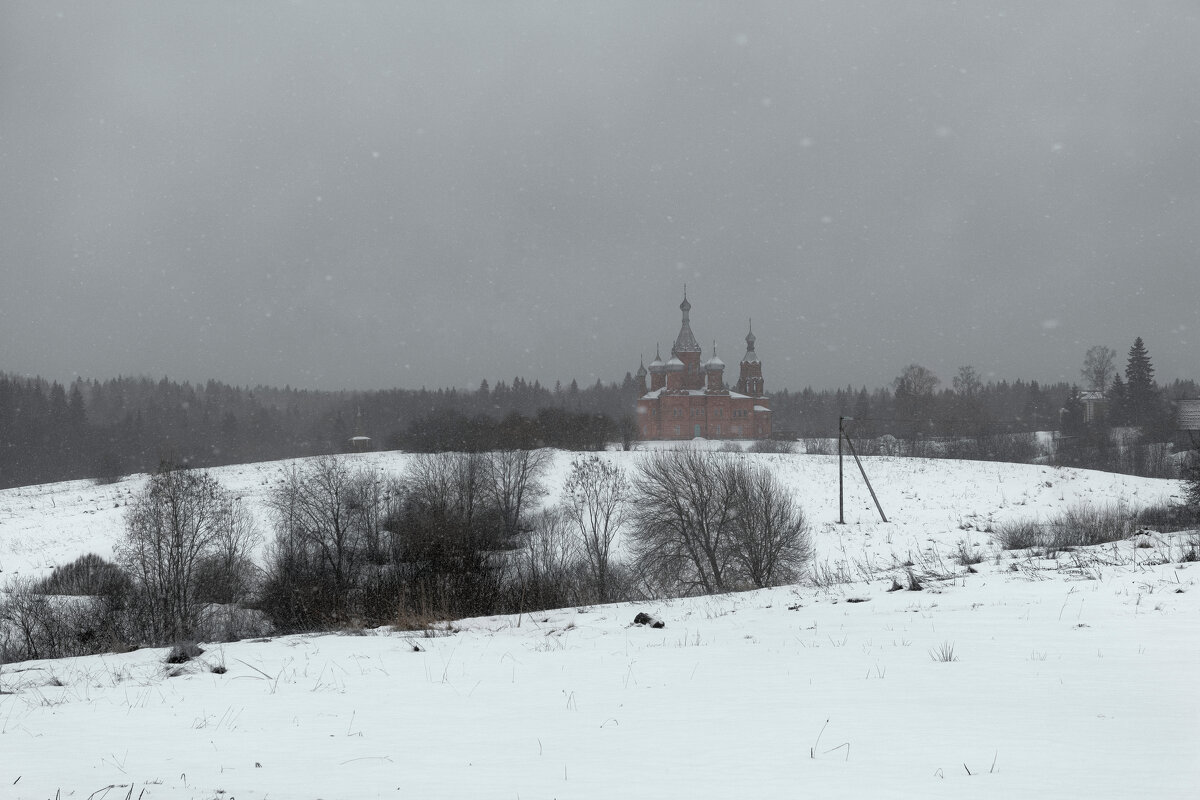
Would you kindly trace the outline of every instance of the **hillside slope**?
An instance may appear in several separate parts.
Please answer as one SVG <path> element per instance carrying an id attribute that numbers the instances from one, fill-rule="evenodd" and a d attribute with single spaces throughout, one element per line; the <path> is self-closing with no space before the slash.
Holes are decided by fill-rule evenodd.
<path id="1" fill-rule="evenodd" d="M 1047 560 L 995 552 L 985 528 L 1008 519 L 1042 517 L 1083 501 L 1145 503 L 1172 496 L 1175 483 L 1067 470 L 1010 465 L 870 459 L 866 466 L 892 523 L 878 523 L 868 494 L 848 472 L 847 526 L 837 526 L 836 458 L 760 456 L 796 487 L 816 525 L 818 566 L 867 579 L 644 604 L 627 604 L 461 621 L 438 632 L 369 631 L 364 635 L 310 635 L 212 646 L 188 665 L 166 665 L 165 650 L 6 665 L 0 674 L 0 796 L 18 798 L 371 798 L 847 797 L 1191 797 L 1200 778 L 1200 703 L 1193 689 L 1200 656 L 1200 565 L 1178 562 L 1186 535 L 1148 535 Z M 65 484 L 0 492 L 0 553 L 5 571 L 38 573 L 87 549 L 103 553 L 120 532 L 121 504 L 137 480 L 110 487 Z M 277 462 L 213 471 L 257 505 L 283 466 Z M 933 574 L 922 591 L 890 591 L 893 577 L 904 583 L 909 558 Z M 971 574 L 948 557 L 961 538 L 989 555 Z M 356 456 L 374 469 L 399 469 L 403 455 Z M 640 610 L 666 622 L 661 630 L 631 625 Z M 551 485 L 560 483 L 571 456 L 558 453 Z M 611 453 L 609 457 L 631 463 L 638 454 Z"/>

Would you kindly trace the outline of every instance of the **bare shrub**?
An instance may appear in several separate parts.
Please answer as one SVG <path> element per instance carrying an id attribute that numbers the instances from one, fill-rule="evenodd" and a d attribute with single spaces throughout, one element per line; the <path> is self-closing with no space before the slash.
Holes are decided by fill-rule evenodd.
<path id="1" fill-rule="evenodd" d="M 1096 508 L 1091 506 L 1082 505 L 1066 510 L 1050 523 L 1046 548 L 1051 553 L 1077 547 L 1096 545 L 1120 540 L 1129 537 L 1135 529 L 1131 515 L 1119 507 Z"/>
<path id="2" fill-rule="evenodd" d="M 794 582 L 799 579 L 804 565 L 811 557 L 812 551 L 809 527 L 802 510 L 771 472 L 762 467 L 754 467 L 739 461 L 729 466 L 724 478 L 732 484 L 735 512 L 732 521 L 731 556 L 740 568 L 740 575 L 753 587 L 762 588 Z"/>
<path id="3" fill-rule="evenodd" d="M 1012 550 L 1036 548 L 1043 546 L 1046 538 L 1042 525 L 1026 520 L 1001 524 L 992 536 L 1002 550 Z"/>
<path id="4" fill-rule="evenodd" d="M 811 455 L 815 454 L 822 455 L 833 455 L 836 451 L 835 443 L 828 439 L 822 438 L 805 438 L 803 442 L 804 453 Z"/>
<path id="5" fill-rule="evenodd" d="M 38 582 L 28 579 L 17 579 L 0 599 L 0 659 L 12 661 L 42 658 L 60 658 L 131 649 L 128 643 L 136 640 L 136 604 L 127 601 L 127 585 L 101 596 L 67 595 L 48 595 L 43 593 Z"/>
<path id="6" fill-rule="evenodd" d="M 641 464 L 635 484 L 639 493 L 630 516 L 635 565 L 642 581 L 653 591 L 688 594 L 721 592 L 752 586 L 765 586 L 795 580 L 810 554 L 808 531 L 802 512 L 765 468 L 751 465 L 745 460 L 691 448 L 653 453 Z"/>
<path id="7" fill-rule="evenodd" d="M 987 460 L 1016 463 L 1032 463 L 1040 453 L 1036 433 L 995 433 L 979 437 L 980 449 L 980 458 Z"/>
<path id="8" fill-rule="evenodd" d="M 118 565 L 105 559 L 94 553 L 89 553 L 79 557 L 69 564 L 56 568 L 51 575 L 35 583 L 36 591 L 41 594 L 53 595 L 95 596 L 120 595 L 127 594 L 132 588 L 132 580 Z"/>
<path id="9" fill-rule="evenodd" d="M 582 573 L 578 542 L 567 514 L 560 507 L 543 511 L 535 517 L 524 538 L 524 545 L 516 554 L 512 577 L 508 590 L 517 611 L 529 611 L 563 607 L 576 604 L 581 596 Z"/>
<path id="10" fill-rule="evenodd" d="M 1186 505 L 1166 504 L 1162 503 L 1139 509 L 1134 516 L 1135 524 L 1141 528 L 1148 528 L 1162 532 L 1166 532 L 1190 528 L 1200 521 L 1200 516 L 1192 514 Z"/>
<path id="11" fill-rule="evenodd" d="M 396 569 L 405 589 L 402 603 L 406 609 L 444 617 L 489 613 L 501 592 L 509 555 L 521 542 L 506 535 L 509 525 L 488 499 L 495 496 L 487 484 L 486 454 L 473 453 L 441 453 L 420 456 L 412 461 L 404 479 L 408 491 L 396 516 L 388 522 L 395 544 Z"/>
<path id="12" fill-rule="evenodd" d="M 48 596 L 39 593 L 31 579 L 16 579 L 9 587 L 6 598 L 0 604 L 0 624 L 10 631 L 4 654 L 5 661 L 16 661 L 45 658 L 56 658 L 75 654 L 68 651 L 65 645 L 71 638 L 69 627 Z"/>
<path id="13" fill-rule="evenodd" d="M 1118 541 L 1130 537 L 1137 530 L 1137 516 L 1121 506 L 1093 507 L 1085 504 L 1068 509 L 1044 524 L 1028 521 L 1019 521 L 999 526 L 994 536 L 996 542 L 1005 550 L 1042 548 L 1047 556 L 1066 550 Z"/>
<path id="14" fill-rule="evenodd" d="M 795 452 L 795 443 L 791 441 L 776 439 L 760 439 L 755 441 L 748 450 L 748 452 L 758 454 L 790 454 Z"/>
<path id="15" fill-rule="evenodd" d="M 1193 532 L 1190 533 L 1183 542 L 1182 552 L 1179 561 L 1182 562 L 1195 562 L 1200 561 L 1200 532 Z"/>
<path id="16" fill-rule="evenodd" d="M 982 551 L 978 550 L 965 539 L 960 539 L 957 544 L 953 559 L 959 564 L 963 566 L 969 566 L 981 563 L 985 557 Z"/>
<path id="17" fill-rule="evenodd" d="M 172 646 L 169 651 L 164 660 L 166 664 L 176 665 L 186 663 L 202 655 L 205 651 L 194 642 L 184 642 Z"/>

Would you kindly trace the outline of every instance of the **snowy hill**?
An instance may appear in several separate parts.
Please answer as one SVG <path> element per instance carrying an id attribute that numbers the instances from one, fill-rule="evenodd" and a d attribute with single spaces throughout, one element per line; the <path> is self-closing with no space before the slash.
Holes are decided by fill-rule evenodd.
<path id="1" fill-rule="evenodd" d="M 1010 520 L 1043 519 L 1084 503 L 1144 506 L 1177 496 L 1178 482 L 1027 465 L 875 458 L 864 461 L 890 523 L 880 523 L 866 489 L 847 463 L 846 526 L 837 525 L 837 457 L 760 455 L 801 498 L 814 527 L 817 576 L 848 579 L 748 593 L 460 621 L 437 634 L 380 629 L 363 635 L 294 636 L 206 647 L 201 657 L 181 666 L 164 664 L 165 650 L 6 665 L 0 673 L 0 761 L 0 796 L 17 798 L 516 797 L 1013 797 L 1191 797 L 1199 780 L 1200 706 L 1193 688 L 1200 657 L 1200 565 L 1179 562 L 1188 534 L 1151 534 L 1046 560 L 998 551 L 987 530 Z M 108 486 L 69 483 L 0 491 L 0 580 L 18 574 L 40 575 L 88 550 L 107 556 L 121 531 L 123 506 L 141 478 Z M 220 468 L 211 473 L 258 509 L 287 462 Z M 406 456 L 387 453 L 350 456 L 374 468 L 399 472 Z M 889 591 L 893 578 L 905 583 L 908 561 L 928 577 L 922 591 Z M 960 543 L 986 556 L 973 573 L 950 558 Z M 558 453 L 549 482 L 552 502 L 573 455 Z M 639 610 L 665 621 L 662 630 L 631 625 Z M 637 452 L 604 456 L 632 467 Z"/>
<path id="2" fill-rule="evenodd" d="M 1081 504 L 1100 506 L 1122 503 L 1133 509 L 1181 497 L 1180 482 L 1065 468 L 1001 463 L 876 457 L 863 460 L 889 522 L 883 525 L 851 459 L 845 462 L 845 518 L 850 527 L 838 526 L 838 465 L 837 456 L 746 455 L 766 465 L 794 489 L 814 528 L 818 562 L 827 559 L 909 556 L 935 546 L 944 550 L 965 536 L 984 545 L 988 528 L 1015 519 L 1044 519 Z M 144 483 L 145 475 L 128 477 L 115 484 L 98 486 L 86 480 L 0 490 L 0 585 L 12 575 L 25 574 L 38 577 L 90 550 L 110 559 L 113 545 L 122 535 L 125 505 Z M 225 487 L 246 500 L 269 539 L 270 520 L 265 505 L 266 495 L 294 460 L 219 467 L 208 471 Z M 401 474 L 412 456 L 403 453 L 387 452 L 346 455 L 344 459 L 384 474 Z M 553 504 L 576 454 L 556 450 L 546 481 L 550 493 L 545 502 Z M 608 452 L 602 456 L 630 469 L 637 465 L 642 452 Z"/>

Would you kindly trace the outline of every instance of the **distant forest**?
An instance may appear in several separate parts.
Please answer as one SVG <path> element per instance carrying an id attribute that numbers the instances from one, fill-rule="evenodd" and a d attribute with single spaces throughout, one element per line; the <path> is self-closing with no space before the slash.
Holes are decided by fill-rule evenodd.
<path id="1" fill-rule="evenodd" d="M 612 442 L 629 443 L 634 435 L 633 409 L 640 390 L 629 373 L 621 383 L 546 387 L 519 377 L 466 391 L 454 389 L 320 392 L 287 388 L 242 388 L 211 381 L 202 385 L 144 378 L 80 379 L 68 385 L 0 373 L 0 488 L 82 478 L 111 479 L 128 473 L 152 471 L 162 463 L 202 467 L 352 451 L 352 437 L 369 437 L 369 449 L 402 449 L 422 452 L 551 446 L 577 450 L 599 449 Z M 876 437 L 888 433 L 903 438 L 1015 433 L 1081 427 L 1078 387 L 1065 383 L 955 381 L 955 390 L 925 385 L 916 394 L 900 376 L 892 389 L 782 390 L 770 394 L 777 438 L 835 438 L 839 416 L 855 417 L 854 437 Z M 1164 402 L 1199 394 L 1194 381 L 1176 382 L 1160 391 Z M 1170 425 L 1165 423 L 1157 442 L 1171 437 Z"/>

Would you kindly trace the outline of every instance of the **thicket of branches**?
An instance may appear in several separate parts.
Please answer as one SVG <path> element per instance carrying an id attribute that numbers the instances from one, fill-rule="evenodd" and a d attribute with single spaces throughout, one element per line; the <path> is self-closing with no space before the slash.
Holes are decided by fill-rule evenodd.
<path id="1" fill-rule="evenodd" d="M 277 624 L 289 629 L 358 622 L 388 623 L 399 617 L 444 618 L 492 612 L 504 596 L 518 559 L 515 555 L 533 530 L 531 508 L 543 493 L 541 481 L 549 456 L 545 450 L 511 450 L 486 453 L 439 453 L 416 456 L 402 476 L 390 477 L 355 468 L 334 457 L 324 457 L 292 471 L 272 494 L 270 504 L 275 516 L 275 539 L 268 553 L 261 605 Z"/>
<path id="2" fill-rule="evenodd" d="M 643 462 L 635 480 L 637 502 L 630 515 L 630 533 L 638 577 L 651 592 L 670 595 L 718 593 L 746 588 L 758 588 L 794 582 L 811 554 L 810 532 L 802 509 L 768 469 L 737 456 L 694 449 L 651 452 Z"/>

